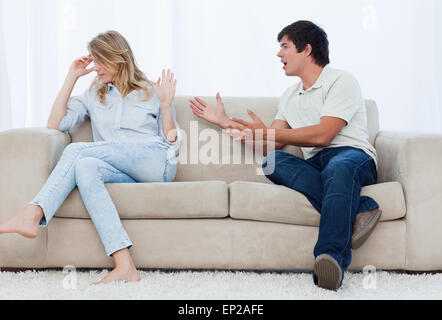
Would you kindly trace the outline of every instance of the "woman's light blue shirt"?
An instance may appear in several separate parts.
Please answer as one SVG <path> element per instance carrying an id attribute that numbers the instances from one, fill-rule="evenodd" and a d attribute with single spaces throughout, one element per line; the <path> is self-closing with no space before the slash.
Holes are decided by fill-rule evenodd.
<path id="1" fill-rule="evenodd" d="M 108 91 L 105 97 L 105 105 L 101 104 L 96 90 L 86 90 L 82 95 L 71 98 L 67 105 L 67 112 L 60 124 L 59 131 L 69 131 L 77 124 L 85 120 L 86 115 L 91 119 L 93 138 L 94 142 L 103 141 L 122 141 L 145 142 L 156 142 L 164 144 L 173 149 L 177 155 L 182 138 L 182 134 L 179 126 L 176 120 L 176 113 L 174 105 L 172 105 L 173 120 L 177 129 L 177 138 L 175 142 L 171 143 L 165 138 L 162 128 L 162 118 L 160 110 L 160 102 L 153 88 L 150 89 L 152 93 L 150 98 L 146 101 L 142 101 L 145 96 L 144 90 L 134 90 L 124 98 L 112 83 L 108 83 Z"/>

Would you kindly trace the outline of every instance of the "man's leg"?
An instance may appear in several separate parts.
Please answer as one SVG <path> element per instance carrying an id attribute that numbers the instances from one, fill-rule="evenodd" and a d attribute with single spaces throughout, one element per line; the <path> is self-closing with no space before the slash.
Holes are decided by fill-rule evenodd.
<path id="1" fill-rule="evenodd" d="M 304 194 L 317 211 L 321 212 L 322 193 L 321 174 L 319 170 L 317 169 L 310 163 L 289 153 L 278 150 L 268 154 L 265 158 L 263 164 L 263 171 L 267 178 L 276 184 L 285 186 Z"/>
<path id="2" fill-rule="evenodd" d="M 333 258 L 337 263 L 341 269 L 342 275 L 349 265 L 351 261 L 351 250 L 350 241 L 352 234 L 352 226 L 360 207 L 360 194 L 362 186 L 376 183 L 376 171 L 373 160 L 366 154 L 360 150 L 352 148 L 329 148 L 323 156 L 327 162 L 321 174 L 321 181 L 323 189 L 323 195 L 319 234 L 317 243 L 314 250 L 315 259 L 321 255 L 325 254 Z M 378 206 L 376 202 L 369 198 L 364 198 L 364 207 L 373 209 Z"/>

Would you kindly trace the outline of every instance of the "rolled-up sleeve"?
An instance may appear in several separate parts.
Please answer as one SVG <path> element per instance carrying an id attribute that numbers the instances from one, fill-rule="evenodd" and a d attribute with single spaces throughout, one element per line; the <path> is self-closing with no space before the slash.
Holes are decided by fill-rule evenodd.
<path id="1" fill-rule="evenodd" d="M 182 132 L 180 127 L 177 121 L 176 120 L 176 111 L 175 106 L 176 105 L 172 104 L 172 114 L 174 123 L 177 130 L 177 137 L 175 142 L 169 142 L 164 134 L 163 130 L 162 119 L 161 110 L 159 113 L 158 122 L 158 126 L 159 130 L 158 134 L 167 144 L 171 145 L 171 146 L 175 152 L 176 155 L 178 155 L 180 146 L 182 139 Z"/>
<path id="2" fill-rule="evenodd" d="M 89 114 L 87 106 L 88 93 L 87 91 L 82 94 L 83 95 L 71 97 L 67 105 L 67 111 L 65 115 L 61 121 L 58 130 L 63 131 L 68 131 L 75 127 L 79 123 L 83 122 Z"/>

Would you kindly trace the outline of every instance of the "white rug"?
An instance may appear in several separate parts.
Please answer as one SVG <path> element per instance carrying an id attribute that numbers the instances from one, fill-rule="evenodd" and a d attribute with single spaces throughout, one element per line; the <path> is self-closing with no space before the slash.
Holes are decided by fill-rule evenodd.
<path id="1" fill-rule="evenodd" d="M 340 299 L 368 299 L 417 299 L 442 299 L 442 274 L 428 275 L 414 275 L 385 272 L 379 272 L 372 274 L 354 273 L 346 272 L 343 285 L 336 293 L 316 287 L 313 283 L 311 274 L 305 273 L 272 273 L 209 271 L 181 271 L 177 272 L 149 271 L 140 271 L 142 281 L 135 283 L 115 283 L 97 286 L 89 285 L 93 282 L 99 280 L 109 271 L 52 271 L 0 272 L 0 299 L 4 300 L 15 299 L 37 299 L 41 300 L 52 299 L 63 300 L 70 299 L 105 300 L 109 299 L 186 300 L 294 300 L 327 299 L 331 300 Z"/>

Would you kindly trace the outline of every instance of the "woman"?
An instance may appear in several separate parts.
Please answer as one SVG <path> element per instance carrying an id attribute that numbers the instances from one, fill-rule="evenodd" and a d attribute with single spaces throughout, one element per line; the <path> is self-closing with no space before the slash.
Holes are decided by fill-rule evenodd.
<path id="1" fill-rule="evenodd" d="M 109 31 L 94 38 L 88 45 L 89 55 L 74 61 L 70 68 L 66 79 L 54 103 L 48 122 L 47 128 L 68 131 L 88 116 L 91 120 L 94 143 L 72 143 L 66 147 L 57 165 L 41 190 L 34 199 L 22 212 L 0 223 L 0 233 L 17 233 L 32 239 L 37 236 L 39 226 L 46 226 L 60 206 L 76 185 L 79 189 L 82 199 L 97 230 L 108 255 L 112 256 L 115 262 L 115 268 L 104 278 L 95 284 L 107 283 L 114 281 L 139 281 L 140 277 L 129 252 L 132 244 L 121 223 L 117 210 L 105 187 L 104 183 L 165 182 L 173 181 L 176 171 L 176 156 L 181 138 L 179 127 L 175 119 L 175 111 L 172 104 L 175 94 L 176 83 L 173 73 L 164 71 L 156 83 L 149 81 L 136 65 L 132 51 L 126 40 L 117 31 Z M 89 89 L 80 96 L 69 99 L 77 80 L 93 71 L 97 72 L 97 77 Z M 87 69 L 93 61 L 94 67 Z"/>

